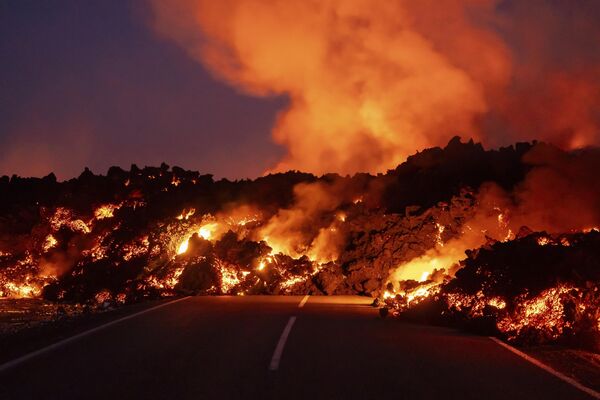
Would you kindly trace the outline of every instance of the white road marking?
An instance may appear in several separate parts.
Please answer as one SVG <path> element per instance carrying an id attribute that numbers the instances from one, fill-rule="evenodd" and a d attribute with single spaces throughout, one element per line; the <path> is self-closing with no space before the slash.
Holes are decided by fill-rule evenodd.
<path id="1" fill-rule="evenodd" d="M 152 311 L 184 300 L 191 296 L 187 296 L 182 298 L 158 305 L 130 315 L 118 319 L 96 327 L 67 338 L 43 348 L 32 352 L 20 357 L 0 365 L 0 373 L 1 373 L 22 363 L 36 357 L 61 347 L 67 344 L 104 329 L 119 323 Z"/>
<path id="2" fill-rule="evenodd" d="M 296 316 L 292 316 L 288 321 L 280 337 L 276 347 L 269 366 L 269 370 L 274 371 L 278 370 L 283 350 L 290 332 L 296 320 Z"/>
<path id="3" fill-rule="evenodd" d="M 551 374 L 565 382 L 582 391 L 596 399 L 600 399 L 600 393 L 581 384 L 572 378 L 569 377 L 556 370 L 519 350 L 513 347 L 494 337 L 488 337 L 492 340 L 505 348 L 529 362 Z"/>
<path id="4" fill-rule="evenodd" d="M 298 306 L 298 308 L 300 308 L 304 307 L 304 306 L 308 300 L 310 296 L 311 295 L 305 295 L 301 301 Z"/>

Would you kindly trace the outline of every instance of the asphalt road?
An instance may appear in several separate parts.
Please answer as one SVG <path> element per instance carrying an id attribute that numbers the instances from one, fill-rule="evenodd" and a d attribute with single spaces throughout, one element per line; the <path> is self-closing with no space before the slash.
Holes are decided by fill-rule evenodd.
<path id="1" fill-rule="evenodd" d="M 587 395 L 517 356 L 486 337 L 471 336 L 448 329 L 407 324 L 393 319 L 380 319 L 376 309 L 368 306 L 371 300 L 358 297 L 311 297 L 302 308 L 298 307 L 303 297 L 192 297 L 122 321 L 51 350 L 0 372 L 0 399 L 291 399 L 587 399 Z M 273 365 L 273 357 L 286 325 L 289 334 L 280 354 L 279 365 Z"/>

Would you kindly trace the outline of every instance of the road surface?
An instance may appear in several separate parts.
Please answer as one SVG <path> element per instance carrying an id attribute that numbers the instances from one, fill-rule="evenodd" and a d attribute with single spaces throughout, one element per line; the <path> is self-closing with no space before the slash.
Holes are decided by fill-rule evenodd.
<path id="1" fill-rule="evenodd" d="M 130 318 L 71 341 L 0 372 L 0 399 L 195 399 L 559 399 L 587 399 L 587 395 L 517 356 L 488 338 L 468 335 L 449 329 L 408 324 L 390 318 L 380 319 L 376 309 L 368 306 L 370 299 L 355 297 L 312 297 L 300 308 L 302 297 L 249 296 L 245 297 L 191 297 Z"/>

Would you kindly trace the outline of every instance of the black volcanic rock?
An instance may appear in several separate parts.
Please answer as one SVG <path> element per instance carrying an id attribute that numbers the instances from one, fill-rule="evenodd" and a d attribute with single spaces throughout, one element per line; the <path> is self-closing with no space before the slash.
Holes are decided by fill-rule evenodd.
<path id="1" fill-rule="evenodd" d="M 202 258 L 217 260 L 210 265 L 231 274 L 229 290 L 251 293 L 313 293 L 378 295 L 391 270 L 434 247 L 437 239 L 437 223 L 445 227 L 442 240 L 447 241 L 458 235 L 465 220 L 472 218 L 477 190 L 488 181 L 510 190 L 520 183 L 532 167 L 521 159 L 534 147 L 526 142 L 497 150 L 486 150 L 479 144 L 453 138 L 445 148 L 432 148 L 413 155 L 395 169 L 376 176 L 362 173 L 345 177 L 330 173 L 320 177 L 295 171 L 268 175 L 254 180 L 229 181 L 167 165 L 140 168 L 133 164 L 129 171 L 112 166 L 104 177 L 87 169 L 77 178 L 59 183 L 53 174 L 43 178 L 0 177 L 0 292 L 5 282 L 31 275 L 36 279 L 51 267 L 58 271 L 57 279 L 44 291 L 48 298 L 83 301 L 102 291 L 138 298 L 168 290 L 159 282 L 176 280 L 174 271 L 182 273 L 177 290 L 202 292 L 213 279 L 204 268 Z M 336 245 L 340 251 L 335 260 L 319 265 L 305 257 L 276 254 L 262 239 L 247 232 L 224 232 L 218 241 L 211 242 L 191 234 L 192 222 L 178 219 L 183 210 L 195 209 L 192 219 L 197 225 L 205 215 L 223 213 L 239 205 L 258 210 L 260 221 L 250 222 L 252 229 L 265 224 L 280 212 L 293 212 L 298 196 L 297 187 L 314 183 L 336 200 L 293 233 L 311 238 L 329 229 L 338 232 Z M 104 204 L 116 205 L 111 218 L 97 219 L 94 212 Z M 185 255 L 175 256 L 176 247 L 185 236 L 189 241 Z M 58 243 L 55 248 L 42 249 L 50 233 Z M 310 241 L 298 243 L 300 253 L 307 252 Z M 311 207 L 321 207 L 332 199 L 315 200 Z M 345 222 L 334 222 L 341 213 L 346 215 Z M 263 270 L 256 270 L 261 261 L 266 265 Z"/>
<path id="2" fill-rule="evenodd" d="M 391 212 L 403 212 L 405 207 L 415 205 L 428 208 L 440 201 L 447 201 L 462 188 L 467 187 L 476 189 L 485 182 L 492 181 L 509 190 L 522 180 L 531 167 L 521 162 L 524 154 L 532 148 L 531 144 L 523 143 L 497 150 L 484 150 L 481 144 L 476 144 L 472 140 L 467 143 L 461 143 L 459 137 L 454 137 L 444 149 L 438 147 L 425 150 L 409 157 L 406 162 L 401 164 L 394 170 L 388 172 L 382 179 L 386 181 L 383 199 L 384 206 Z"/>

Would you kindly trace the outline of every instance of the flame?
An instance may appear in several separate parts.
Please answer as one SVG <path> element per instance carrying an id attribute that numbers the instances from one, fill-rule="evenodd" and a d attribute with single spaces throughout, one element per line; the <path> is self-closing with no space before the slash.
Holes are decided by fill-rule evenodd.
<path id="1" fill-rule="evenodd" d="M 58 243 L 58 242 L 55 237 L 51 234 L 49 234 L 46 238 L 43 245 L 43 250 L 44 252 L 48 252 L 51 248 L 55 247 Z"/>
<path id="2" fill-rule="evenodd" d="M 187 220 L 192 216 L 194 215 L 196 210 L 193 208 L 192 208 L 188 210 L 183 210 L 181 214 L 176 217 L 179 220 Z"/>
<path id="3" fill-rule="evenodd" d="M 563 246 L 570 246 L 571 244 L 569 240 L 567 239 L 569 238 L 564 237 L 562 239 L 561 237 L 560 244 Z"/>
<path id="4" fill-rule="evenodd" d="M 436 223 L 437 234 L 436 235 L 436 245 L 440 247 L 443 247 L 444 245 L 443 238 L 442 240 L 442 235 L 446 227 L 438 223 Z"/>
<path id="5" fill-rule="evenodd" d="M 458 293 L 450 293 L 445 295 L 444 299 L 449 309 L 458 311 L 467 310 L 471 317 L 479 317 L 483 315 L 484 310 L 487 306 L 495 308 L 499 310 L 504 310 L 507 305 L 506 301 L 502 298 L 496 296 L 492 297 L 486 297 L 482 291 L 478 291 L 475 295 L 469 295 Z"/>
<path id="6" fill-rule="evenodd" d="M 432 296 L 438 294 L 440 290 L 440 286 L 434 282 L 424 282 L 412 287 L 402 288 L 397 291 L 395 289 L 385 290 L 382 297 L 384 302 L 393 309 L 394 314 L 396 315 L 400 312 L 407 310 L 409 308 L 418 304 Z"/>
<path id="7" fill-rule="evenodd" d="M 104 290 L 100 292 L 99 292 L 94 296 L 96 303 L 101 304 L 102 304 L 111 300 L 112 296 L 110 292 L 108 290 Z"/>
<path id="8" fill-rule="evenodd" d="M 177 254 L 179 255 L 184 253 L 187 252 L 189 244 L 189 238 L 187 238 L 178 246 L 177 250 Z"/>
<path id="9" fill-rule="evenodd" d="M 239 240 L 265 240 L 271 247 L 270 256 L 261 255 L 254 265 L 257 272 L 272 269 L 277 275 L 277 291 L 290 294 L 322 269 L 320 264 L 338 258 L 333 240 L 343 232 L 342 223 L 346 221 L 346 213 L 339 210 L 339 205 L 343 200 L 336 195 L 328 193 L 329 185 L 308 184 L 294 189 L 296 201 L 291 208 L 282 212 L 276 219 L 250 206 L 240 206 L 222 211 L 215 215 L 203 215 L 199 224 L 194 217 L 196 210 L 186 208 L 175 218 L 167 222 L 161 222 L 147 234 L 124 242 L 115 242 L 114 232 L 118 232 L 124 221 L 113 212 L 122 204 L 103 204 L 94 211 L 94 217 L 88 221 L 78 216 L 76 211 L 63 207 L 56 208 L 44 223 L 48 222 L 51 232 L 43 241 L 37 241 L 40 250 L 19 261 L 20 266 L 39 273 L 40 280 L 24 281 L 10 277 L 8 285 L 0 284 L 3 296 L 38 296 L 44 284 L 55 277 L 73 269 L 72 276 L 85 275 L 85 267 L 88 263 L 110 258 L 116 267 L 140 257 L 149 256 L 149 263 L 142 283 L 137 284 L 139 288 L 149 287 L 167 291 L 176 287 L 184 270 L 197 261 L 196 254 L 178 258 L 174 255 L 189 253 L 191 236 L 197 234 L 204 239 L 216 243 L 225 231 L 233 230 Z M 213 293 L 243 293 L 237 287 L 260 277 L 247 271 L 239 271 L 240 265 L 227 264 L 216 256 L 214 263 L 221 273 L 221 283 L 215 286 Z M 74 233 L 84 235 L 90 234 L 83 242 L 73 241 L 82 248 L 73 248 L 73 254 L 64 252 L 52 253 L 45 259 L 40 260 L 39 255 L 58 245 L 56 232 L 66 227 Z M 305 236 L 308 240 L 304 243 L 304 237 L 295 234 L 303 231 L 307 216 L 313 218 L 315 222 L 324 217 L 329 225 L 320 227 L 318 232 Z M 122 203 L 133 209 L 144 206 L 143 194 Z M 283 254 L 290 255 L 292 259 L 287 258 L 280 264 L 275 257 Z M 262 235 L 266 226 L 275 227 L 272 231 L 272 236 Z M 112 218 L 116 219 L 94 227 L 95 221 Z M 171 260 L 165 265 L 160 256 L 166 253 Z M 111 300 L 118 301 L 119 294 L 114 294 Z M 299 270 L 290 272 L 296 266 Z"/>
<path id="10" fill-rule="evenodd" d="M 217 231 L 221 230 L 220 224 L 216 222 L 211 222 L 200 226 L 195 232 L 201 237 L 206 240 L 215 240 Z M 184 239 L 180 243 L 177 247 L 176 254 L 180 255 L 181 254 L 186 253 L 189 247 L 189 241 L 192 235 L 188 233 Z M 193 215 L 193 212 L 188 211 L 186 214 L 182 214 L 180 219 L 178 216 L 178 220 L 183 220 L 187 219 L 186 215 Z"/>
<path id="11" fill-rule="evenodd" d="M 425 252 L 425 254 L 398 266 L 392 271 L 388 280 L 394 282 L 405 280 L 412 280 L 421 281 L 436 270 L 450 271 L 457 265 L 459 261 L 465 258 L 465 252 L 470 249 L 478 248 L 485 244 L 488 239 L 506 240 L 514 235 L 510 229 L 508 216 L 503 207 L 495 206 L 488 208 L 480 205 L 490 202 L 494 203 L 499 201 L 498 194 L 494 188 L 479 194 L 479 206 L 473 216 L 463 224 L 463 232 L 445 243 L 441 237 L 447 228 L 436 221 L 435 226 L 435 232 L 434 247 Z"/>
<path id="12" fill-rule="evenodd" d="M 83 220 L 75 218 L 73 211 L 67 209 L 62 207 L 58 207 L 50 218 L 49 222 L 53 230 L 57 231 L 61 229 L 61 227 L 66 226 L 74 232 L 88 233 L 92 232 L 90 228 Z"/>
<path id="13" fill-rule="evenodd" d="M 94 211 L 94 215 L 97 220 L 100 220 L 114 217 L 114 211 L 120 208 L 120 205 L 111 204 L 107 204 L 101 206 Z"/>
<path id="14" fill-rule="evenodd" d="M 419 302 L 428 297 L 434 292 L 432 290 L 437 286 L 431 285 L 431 286 L 421 287 L 420 287 L 413 291 L 406 293 L 406 300 L 409 306 L 410 305 L 418 300 Z"/>
<path id="15" fill-rule="evenodd" d="M 212 238 L 215 231 L 218 227 L 218 224 L 214 223 L 210 223 L 200 227 L 197 234 L 206 240 L 210 240 Z"/>
<path id="16" fill-rule="evenodd" d="M 42 286 L 39 282 L 35 282 L 31 276 L 26 276 L 23 281 L 19 282 L 10 281 L 8 282 L 4 282 L 0 287 L 0 298 L 4 297 L 11 298 L 35 298 L 40 296 Z"/>
<path id="17" fill-rule="evenodd" d="M 272 255 L 279 254 L 283 254 L 288 255 L 294 257 L 298 257 L 301 255 L 295 251 L 290 245 L 289 247 L 289 242 L 285 239 L 274 239 L 268 236 L 265 236 L 261 239 L 272 249 L 269 254 Z"/>
<path id="18" fill-rule="evenodd" d="M 538 245 L 543 246 L 550 244 L 551 242 L 550 238 L 546 237 L 541 237 L 537 239 L 537 241 Z"/>
<path id="19" fill-rule="evenodd" d="M 182 267 L 177 267 L 169 272 L 165 277 L 159 279 L 159 278 L 155 276 L 151 276 L 146 279 L 146 284 L 157 289 L 173 289 L 178 284 L 180 276 L 183 272 L 184 268 Z"/>
<path id="20" fill-rule="evenodd" d="M 148 236 L 145 236 L 140 239 L 130 243 L 125 244 L 122 248 L 122 257 L 125 261 L 129 261 L 133 258 L 141 256 L 148 252 L 149 244 L 149 240 Z"/>
<path id="21" fill-rule="evenodd" d="M 241 283 L 240 274 L 243 276 L 248 274 L 248 272 L 243 273 L 239 273 L 235 267 L 228 266 L 223 263 L 217 263 L 217 266 L 220 271 L 221 275 L 221 291 L 224 293 L 229 293 L 233 288 Z"/>
<path id="22" fill-rule="evenodd" d="M 284 293 L 289 291 L 296 285 L 305 282 L 306 278 L 307 277 L 301 276 L 292 276 L 287 279 L 283 280 L 280 284 L 280 286 Z"/>
<path id="23" fill-rule="evenodd" d="M 411 280 L 422 281 L 426 280 L 429 275 L 435 270 L 446 269 L 450 268 L 464 257 L 464 249 L 457 247 L 442 253 L 434 249 L 430 251 L 425 255 L 414 259 L 404 264 L 397 267 L 391 276 L 393 281 Z"/>
<path id="24" fill-rule="evenodd" d="M 577 288 L 562 285 L 548 289 L 531 299 L 527 299 L 525 294 L 517 303 L 517 307 L 515 311 L 498 322 L 498 328 L 509 335 L 509 339 L 517 336 L 527 327 L 534 327 L 539 330 L 542 330 L 552 337 L 556 338 L 561 335 L 564 329 L 570 327 L 569 323 L 565 321 L 563 297 L 571 292 L 577 292 Z"/>

